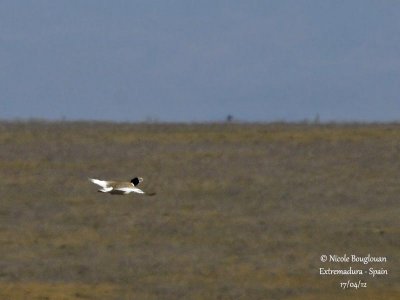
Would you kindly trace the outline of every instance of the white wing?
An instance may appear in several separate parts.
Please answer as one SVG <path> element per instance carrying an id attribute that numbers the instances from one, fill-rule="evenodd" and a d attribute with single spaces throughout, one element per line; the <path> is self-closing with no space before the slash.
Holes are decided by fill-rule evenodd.
<path id="1" fill-rule="evenodd" d="M 100 192 L 107 193 L 113 190 L 113 188 L 111 187 L 107 187 L 109 188 L 104 188 L 97 190 Z"/>
<path id="2" fill-rule="evenodd" d="M 114 191 L 120 191 L 126 194 L 128 194 L 132 192 L 143 194 L 145 193 L 142 190 L 135 187 L 122 187 L 120 188 L 115 188 Z"/>
<path id="3" fill-rule="evenodd" d="M 98 185 L 104 189 L 107 189 L 108 187 L 108 183 L 109 182 L 96 179 L 93 179 L 89 178 L 90 181 L 97 185 Z"/>

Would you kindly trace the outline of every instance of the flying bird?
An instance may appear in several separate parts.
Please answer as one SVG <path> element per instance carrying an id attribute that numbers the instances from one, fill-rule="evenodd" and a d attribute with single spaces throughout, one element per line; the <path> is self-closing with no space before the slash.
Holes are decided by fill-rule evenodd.
<path id="1" fill-rule="evenodd" d="M 130 182 L 112 181 L 101 180 L 89 178 L 90 181 L 95 184 L 101 187 L 102 188 L 98 190 L 98 192 L 109 193 L 115 195 L 124 195 L 132 193 L 147 194 L 145 195 L 152 196 L 156 194 L 154 193 L 146 193 L 137 187 L 137 185 L 143 181 L 143 178 L 139 177 L 134 177 Z"/>

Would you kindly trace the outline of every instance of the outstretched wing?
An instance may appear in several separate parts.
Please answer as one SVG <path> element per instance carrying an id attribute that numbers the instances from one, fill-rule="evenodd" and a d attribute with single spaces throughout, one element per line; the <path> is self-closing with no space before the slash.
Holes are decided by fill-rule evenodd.
<path id="1" fill-rule="evenodd" d="M 97 190 L 100 192 L 107 193 L 112 191 L 114 189 L 111 187 L 107 187 L 109 188 L 104 188 Z"/>
<path id="2" fill-rule="evenodd" d="M 133 187 L 118 187 L 114 188 L 114 191 L 119 192 L 121 192 L 125 194 L 128 194 L 132 192 L 141 194 L 145 194 L 144 193 L 142 190 L 132 186 Z"/>
<path id="3" fill-rule="evenodd" d="M 108 188 L 109 184 L 109 183 L 110 182 L 101 180 L 89 178 L 90 181 L 95 184 L 103 188 L 104 189 Z"/>

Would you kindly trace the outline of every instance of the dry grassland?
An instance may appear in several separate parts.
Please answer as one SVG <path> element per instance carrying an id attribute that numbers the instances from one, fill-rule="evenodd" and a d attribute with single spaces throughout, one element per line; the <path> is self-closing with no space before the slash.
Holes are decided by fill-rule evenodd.
<path id="1" fill-rule="evenodd" d="M 400 299 L 400 204 L 400 124 L 341 125 L 277 124 L 133 124 L 92 123 L 0 122 L 0 299 L 297 299 Z M 98 193 L 87 177 L 124 180 L 141 175 L 145 180 L 141 185 L 144 190 L 158 192 L 153 198 L 138 195 L 114 196 Z M 320 263 L 321 254 L 387 256 L 387 264 L 356 264 Z M 388 269 L 388 276 L 319 276 L 319 267 L 349 268 L 382 268 Z M 338 282 L 349 280 L 368 282 L 368 288 L 341 290 Z"/>

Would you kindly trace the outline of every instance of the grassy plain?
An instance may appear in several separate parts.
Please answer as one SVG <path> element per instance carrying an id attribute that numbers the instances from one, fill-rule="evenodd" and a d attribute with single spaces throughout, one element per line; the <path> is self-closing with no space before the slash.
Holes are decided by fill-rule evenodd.
<path id="1" fill-rule="evenodd" d="M 147 124 L 129 124 L 74 122 L 0 122 L 0 299 L 372 299 L 400 299 L 400 204 L 400 124 L 395 124 Z M 87 177 L 127 180 L 134 176 L 144 176 L 143 190 L 158 192 L 153 198 L 134 195 L 121 197 L 98 193 Z M 388 262 L 367 264 L 320 262 L 320 255 L 343 254 L 387 256 Z M 354 269 L 384 268 L 389 271 L 387 276 L 319 276 L 319 268 L 348 269 L 350 265 Z M 367 288 L 341 290 L 339 284 L 348 280 L 367 282 Z"/>

